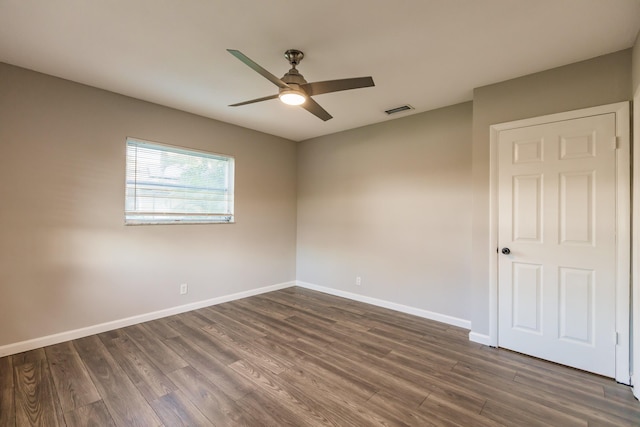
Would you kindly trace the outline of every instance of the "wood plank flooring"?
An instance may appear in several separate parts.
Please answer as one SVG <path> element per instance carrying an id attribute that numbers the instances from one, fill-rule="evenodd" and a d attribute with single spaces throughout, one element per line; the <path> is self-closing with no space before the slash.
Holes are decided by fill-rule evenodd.
<path id="1" fill-rule="evenodd" d="M 17 426 L 325 426 L 640 426 L 640 403 L 632 397 L 631 389 L 608 379 L 522 355 L 469 342 L 467 330 L 300 288 L 290 288 L 202 309 L 11 356 L 0 358 L 0 427 Z"/>

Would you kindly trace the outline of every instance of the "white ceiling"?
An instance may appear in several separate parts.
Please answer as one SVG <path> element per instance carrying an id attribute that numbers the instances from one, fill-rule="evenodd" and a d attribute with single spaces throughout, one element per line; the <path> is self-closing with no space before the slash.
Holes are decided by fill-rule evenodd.
<path id="1" fill-rule="evenodd" d="M 383 110 L 410 103 L 416 110 L 391 117 L 396 118 L 472 99 L 473 88 L 548 69 L 631 47 L 640 28 L 640 0 L 318 0 L 314 1 L 272 0 L 0 0 L 0 61 L 298 141 L 391 119 Z M 236 48 L 280 78 L 290 68 L 282 53 L 291 47 L 304 51 L 305 57 L 298 68 L 309 82 L 372 75 L 376 87 L 321 95 L 314 97 L 334 118 L 324 122 L 299 107 L 284 106 L 277 99 L 236 108 L 226 105 L 277 93 L 278 88 L 225 51 Z"/>

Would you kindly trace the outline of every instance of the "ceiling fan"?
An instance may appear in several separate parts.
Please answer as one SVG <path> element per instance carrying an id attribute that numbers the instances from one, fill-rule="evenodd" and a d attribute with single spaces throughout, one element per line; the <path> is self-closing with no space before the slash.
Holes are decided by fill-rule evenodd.
<path id="1" fill-rule="evenodd" d="M 331 115 L 315 101 L 311 97 L 315 95 L 360 88 L 375 86 L 372 77 L 365 77 L 342 79 L 308 83 L 296 68 L 304 56 L 304 52 L 294 49 L 289 49 L 284 54 L 292 68 L 280 79 L 237 50 L 227 48 L 229 52 L 245 64 L 280 88 L 278 94 L 229 105 L 233 107 L 279 98 L 283 103 L 300 106 L 324 121 L 331 119 Z"/>

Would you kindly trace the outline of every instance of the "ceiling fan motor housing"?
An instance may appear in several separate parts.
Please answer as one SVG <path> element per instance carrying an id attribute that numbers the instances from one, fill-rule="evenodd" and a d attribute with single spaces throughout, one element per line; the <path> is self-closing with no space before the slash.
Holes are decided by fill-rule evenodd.
<path id="1" fill-rule="evenodd" d="M 287 72 L 282 78 L 281 80 L 286 83 L 290 85 L 293 84 L 302 85 L 307 83 L 302 74 L 299 73 L 297 69 L 293 68 Z"/>
<path id="2" fill-rule="evenodd" d="M 279 93 L 280 97 L 286 93 L 297 93 L 307 99 L 308 94 L 300 86 L 308 83 L 304 78 L 302 74 L 300 74 L 293 63 L 291 64 L 295 67 L 288 72 L 283 76 L 281 80 L 287 84 L 290 88 L 280 88 Z M 302 52 L 296 51 L 300 53 L 302 56 Z"/>

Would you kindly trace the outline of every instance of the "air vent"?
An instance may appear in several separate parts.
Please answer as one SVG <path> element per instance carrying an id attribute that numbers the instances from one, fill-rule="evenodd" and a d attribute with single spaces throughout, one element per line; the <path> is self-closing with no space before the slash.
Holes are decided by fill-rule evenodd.
<path id="1" fill-rule="evenodd" d="M 407 104 L 405 105 L 386 110 L 384 111 L 389 115 L 390 115 L 398 113 L 405 111 L 414 109 L 413 107 Z"/>

